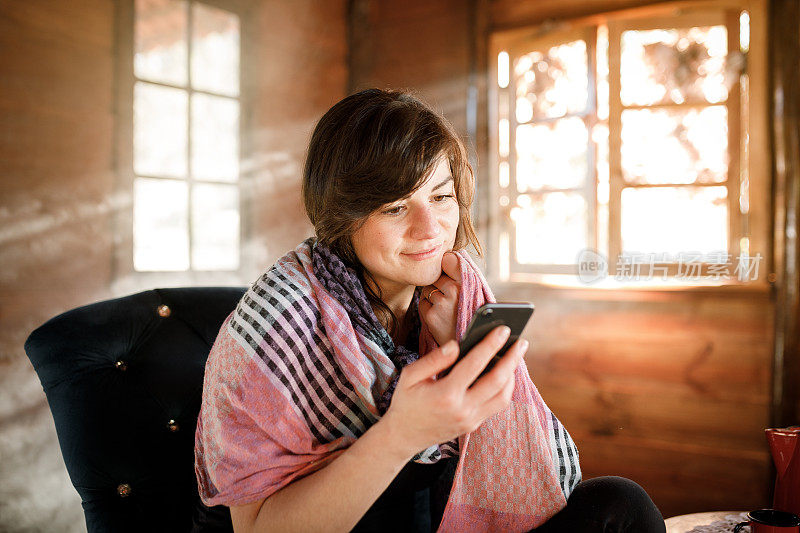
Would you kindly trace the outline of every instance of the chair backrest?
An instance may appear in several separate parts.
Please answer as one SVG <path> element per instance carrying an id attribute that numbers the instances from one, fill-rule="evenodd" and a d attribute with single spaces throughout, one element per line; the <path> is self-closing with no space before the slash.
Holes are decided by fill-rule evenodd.
<path id="1" fill-rule="evenodd" d="M 31 333 L 24 347 L 41 381 L 52 412 L 63 457 L 72 482 L 82 500 L 88 531 L 191 531 L 197 519 L 199 500 L 193 464 L 194 436 L 201 398 L 205 362 L 221 325 L 243 295 L 246 288 L 202 287 L 194 288 L 157 289 L 83 306 L 56 316 Z"/>

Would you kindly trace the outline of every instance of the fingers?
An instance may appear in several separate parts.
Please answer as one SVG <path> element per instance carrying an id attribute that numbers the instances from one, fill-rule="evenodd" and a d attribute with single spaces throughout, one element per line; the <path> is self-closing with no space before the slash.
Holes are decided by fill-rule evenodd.
<path id="1" fill-rule="evenodd" d="M 461 277 L 460 260 L 457 254 L 451 251 L 444 254 L 442 262 L 442 273 L 438 279 L 431 285 L 423 287 L 421 294 L 422 298 L 427 300 L 434 305 L 441 299 L 455 299 L 458 297 L 461 283 Z"/>
<path id="2" fill-rule="evenodd" d="M 457 300 L 460 288 L 460 284 L 450 278 L 446 274 L 442 274 L 433 284 L 423 287 L 421 294 L 422 297 L 435 304 L 441 299 Z"/>
<path id="3" fill-rule="evenodd" d="M 432 304 L 425 296 L 429 290 L 427 287 L 423 287 L 418 303 L 419 312 L 424 316 L 422 317 L 426 316 L 428 311 Z"/>
<path id="4" fill-rule="evenodd" d="M 435 284 L 427 286 L 423 287 L 421 293 L 422 299 L 426 301 L 431 304 L 435 304 L 439 299 L 447 297 L 446 296 L 445 292 Z"/>
<path id="5" fill-rule="evenodd" d="M 480 403 L 476 414 L 482 421 L 509 406 L 515 386 L 516 380 L 514 371 L 512 371 L 497 393 L 488 399 Z"/>
<path id="6" fill-rule="evenodd" d="M 529 342 L 520 338 L 494 366 L 488 373 L 478 379 L 475 383 L 469 390 L 467 394 L 468 397 L 479 404 L 490 401 L 494 397 L 507 386 L 507 382 L 510 378 L 513 381 L 516 369 L 523 358 Z"/>
<path id="7" fill-rule="evenodd" d="M 442 261 L 442 273 L 433 286 L 440 289 L 446 295 L 451 298 L 457 297 L 461 286 L 461 272 L 460 259 L 456 253 L 451 251 L 444 254 Z"/>
<path id="8" fill-rule="evenodd" d="M 451 366 L 457 358 L 458 354 L 458 344 L 453 340 L 431 351 L 403 368 L 401 374 L 401 379 L 409 385 L 417 383 L 433 377 L 440 372 Z"/>
<path id="9" fill-rule="evenodd" d="M 461 283 L 461 276 L 460 259 L 456 253 L 451 251 L 449 251 L 443 254 L 442 263 L 442 269 L 445 274 L 459 284 Z"/>
<path id="10" fill-rule="evenodd" d="M 507 340 L 510 334 L 510 329 L 506 326 L 498 326 L 493 329 L 478 343 L 455 365 L 446 378 L 449 382 L 454 382 L 457 387 L 467 388 L 478 376 L 483 370 L 491 359 L 503 346 Z"/>

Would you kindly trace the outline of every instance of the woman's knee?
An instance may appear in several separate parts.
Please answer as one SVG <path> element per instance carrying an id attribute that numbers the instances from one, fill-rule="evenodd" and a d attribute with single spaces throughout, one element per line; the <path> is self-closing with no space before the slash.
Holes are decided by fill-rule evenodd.
<path id="1" fill-rule="evenodd" d="M 609 524 L 616 524 L 621 531 L 664 531 L 663 517 L 655 504 L 645 490 L 637 483 L 627 478 L 616 476 L 603 476 L 581 482 L 569 497 L 569 505 L 578 505 L 599 510 Z"/>
<path id="2" fill-rule="evenodd" d="M 618 476 L 600 476 L 602 477 L 591 478 L 580 483 L 576 489 L 580 488 L 593 493 L 598 493 L 592 497 L 603 496 L 607 496 L 609 499 L 626 501 L 639 500 L 644 500 L 651 501 L 649 496 L 643 488 L 637 483 L 630 479 Z"/>

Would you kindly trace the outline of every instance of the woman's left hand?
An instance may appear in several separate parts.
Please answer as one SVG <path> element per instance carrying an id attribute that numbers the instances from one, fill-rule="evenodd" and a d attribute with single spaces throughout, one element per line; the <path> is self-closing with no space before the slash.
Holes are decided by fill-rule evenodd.
<path id="1" fill-rule="evenodd" d="M 442 274 L 432 285 L 424 286 L 421 291 L 421 296 L 419 302 L 419 311 L 421 320 L 425 323 L 439 346 L 443 346 L 447 342 L 456 338 L 456 317 L 458 301 L 461 285 L 460 265 L 458 256 L 451 250 L 442 255 Z"/>

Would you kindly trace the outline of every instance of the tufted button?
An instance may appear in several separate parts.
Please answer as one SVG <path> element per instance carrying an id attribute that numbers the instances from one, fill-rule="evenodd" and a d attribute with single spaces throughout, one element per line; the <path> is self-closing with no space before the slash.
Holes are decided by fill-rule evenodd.
<path id="1" fill-rule="evenodd" d="M 164 304 L 158 306 L 157 311 L 159 316 L 164 317 L 169 317 L 171 313 L 171 310 L 168 305 Z"/>
<path id="2" fill-rule="evenodd" d="M 127 369 L 127 364 L 125 361 L 119 360 L 115 362 L 115 368 L 118 370 L 122 371 L 126 371 Z"/>
<path id="3" fill-rule="evenodd" d="M 119 485 L 118 484 L 117 491 L 118 495 L 123 498 L 128 497 L 131 493 L 131 487 L 128 483 L 124 483 Z"/>
<path id="4" fill-rule="evenodd" d="M 170 432 L 176 432 L 180 429 L 179 425 L 174 419 L 170 419 L 168 422 L 168 426 L 167 426 Z"/>

